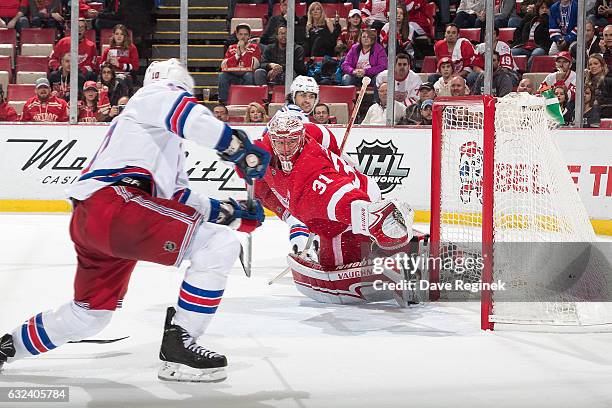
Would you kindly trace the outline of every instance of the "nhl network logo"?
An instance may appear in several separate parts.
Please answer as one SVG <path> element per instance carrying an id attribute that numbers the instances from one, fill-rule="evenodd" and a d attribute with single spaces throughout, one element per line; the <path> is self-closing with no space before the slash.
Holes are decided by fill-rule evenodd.
<path id="1" fill-rule="evenodd" d="M 404 168 L 400 167 L 404 154 L 402 153 L 397 153 L 397 147 L 393 145 L 393 141 L 383 142 L 376 140 L 373 142 L 364 141 L 356 148 L 357 152 L 348 152 L 349 155 L 357 158 L 357 167 L 359 171 L 366 175 L 375 179 L 382 193 L 390 193 L 396 186 L 401 184 L 403 179 L 409 175 L 410 168 Z"/>

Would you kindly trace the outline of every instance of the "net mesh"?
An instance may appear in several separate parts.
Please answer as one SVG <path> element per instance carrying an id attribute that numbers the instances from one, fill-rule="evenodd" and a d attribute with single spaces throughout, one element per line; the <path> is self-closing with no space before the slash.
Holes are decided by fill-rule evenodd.
<path id="1" fill-rule="evenodd" d="M 559 151 L 551 136 L 543 98 L 522 94 L 512 94 L 497 101 L 495 115 L 493 222 L 493 281 L 505 282 L 505 290 L 493 291 L 493 311 L 489 321 L 509 323 L 570 325 L 612 323 L 609 307 L 603 303 L 596 307 L 590 301 L 606 301 L 609 291 L 606 263 L 594 255 L 592 245 L 596 238 L 587 214 Z M 478 257 L 482 254 L 482 217 L 484 121 L 484 106 L 482 102 L 464 103 L 443 108 L 441 143 L 440 254 L 441 258 Z M 481 278 L 481 268 L 462 268 L 461 280 L 477 283 Z M 440 281 L 453 281 L 458 278 L 456 268 L 441 267 Z M 440 295 L 446 298 L 480 296 L 463 292 L 447 292 Z"/>

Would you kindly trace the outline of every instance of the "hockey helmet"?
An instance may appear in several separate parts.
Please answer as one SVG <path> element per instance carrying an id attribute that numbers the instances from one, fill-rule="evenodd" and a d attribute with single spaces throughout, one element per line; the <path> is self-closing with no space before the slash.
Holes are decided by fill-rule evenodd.
<path id="1" fill-rule="evenodd" d="M 186 68 L 181 64 L 179 60 L 174 58 L 164 61 L 155 61 L 150 64 L 145 73 L 143 84 L 145 86 L 161 80 L 167 80 L 183 87 L 192 94 L 194 89 L 195 84 L 193 79 Z"/>
<path id="2" fill-rule="evenodd" d="M 293 160 L 303 147 L 305 142 L 304 127 L 303 122 L 296 116 L 286 112 L 278 112 L 268 124 L 268 133 L 274 153 L 280 161 L 282 170 L 287 173 L 291 171 L 293 167 Z"/>
<path id="3" fill-rule="evenodd" d="M 290 87 L 290 92 L 293 103 L 297 104 L 295 99 L 297 92 L 308 92 L 312 93 L 316 95 L 316 99 L 312 106 L 311 112 L 319 101 L 319 86 L 314 78 L 306 76 L 300 75 L 295 78 Z M 305 112 L 309 114 L 310 112 Z"/>

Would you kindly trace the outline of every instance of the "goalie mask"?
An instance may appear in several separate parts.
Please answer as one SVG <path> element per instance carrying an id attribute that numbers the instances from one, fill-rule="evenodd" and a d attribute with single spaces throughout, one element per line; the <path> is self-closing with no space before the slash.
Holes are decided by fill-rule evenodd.
<path id="1" fill-rule="evenodd" d="M 287 173 L 291 171 L 293 167 L 293 161 L 302 149 L 305 141 L 304 128 L 302 121 L 295 116 L 285 112 L 278 112 L 268 124 L 268 132 L 273 151 L 281 163 L 281 169 Z"/>
<path id="2" fill-rule="evenodd" d="M 181 64 L 179 60 L 174 58 L 164 61 L 155 61 L 150 64 L 145 73 L 143 84 L 145 86 L 163 80 L 167 80 L 185 88 L 189 93 L 193 94 L 195 84 L 193 79 L 186 68 Z"/>

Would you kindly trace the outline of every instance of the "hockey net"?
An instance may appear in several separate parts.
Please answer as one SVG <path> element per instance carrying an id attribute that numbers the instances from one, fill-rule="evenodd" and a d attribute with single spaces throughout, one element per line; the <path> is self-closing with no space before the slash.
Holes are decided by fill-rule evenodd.
<path id="1" fill-rule="evenodd" d="M 469 282 L 500 283 L 501 289 L 484 285 L 480 293 L 451 290 L 431 293 L 432 298 L 461 299 L 472 297 L 481 301 L 481 325 L 483 329 L 493 329 L 494 324 L 555 325 L 605 325 L 612 322 L 609 304 L 610 280 L 608 267 L 593 247 L 596 237 L 583 204 L 549 129 L 544 98 L 524 94 L 512 94 L 506 97 L 497 99 L 491 97 L 439 98 L 434 107 L 432 174 L 431 256 L 442 260 L 431 267 L 430 281 L 452 282 L 458 279 Z M 457 268 L 460 259 L 463 265 Z"/>

